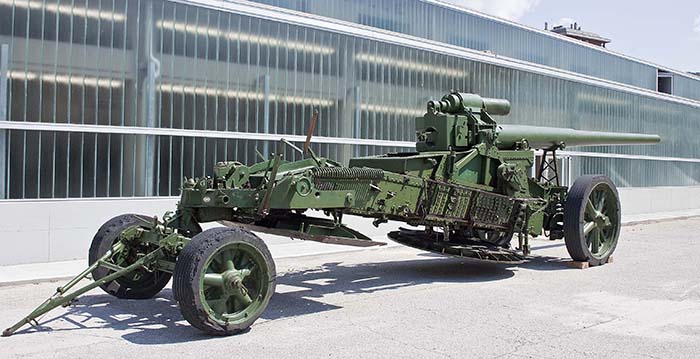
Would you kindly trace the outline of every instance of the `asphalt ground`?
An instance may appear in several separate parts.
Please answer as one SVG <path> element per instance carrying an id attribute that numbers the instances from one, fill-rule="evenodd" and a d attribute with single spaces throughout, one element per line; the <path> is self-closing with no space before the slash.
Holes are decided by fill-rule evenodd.
<path id="1" fill-rule="evenodd" d="M 25 330 L 7 338 L 0 338 L 0 357 L 62 358 L 221 357 L 271 358 L 416 357 L 524 357 L 697 358 L 700 354 L 700 263 L 699 218 L 623 227 L 613 264 L 587 269 L 573 269 L 564 261 L 568 256 L 562 241 L 535 240 L 533 260 L 518 266 L 483 263 L 439 256 L 404 247 L 396 247 L 278 259 L 278 288 L 266 312 L 249 331 L 233 337 L 208 337 L 189 326 L 181 317 L 169 286 L 153 300 L 119 300 L 97 290 L 88 293 L 74 306 L 56 309 L 41 320 L 42 328 Z M 0 287 L 0 326 L 7 327 L 52 293 L 58 283 L 45 283 Z"/>

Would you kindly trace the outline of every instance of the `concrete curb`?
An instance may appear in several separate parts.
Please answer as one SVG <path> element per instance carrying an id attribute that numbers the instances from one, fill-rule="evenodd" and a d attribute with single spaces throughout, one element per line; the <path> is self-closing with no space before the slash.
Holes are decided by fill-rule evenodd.
<path id="1" fill-rule="evenodd" d="M 276 260 L 291 258 L 306 257 L 310 257 L 328 254 L 366 251 L 373 250 L 380 250 L 400 246 L 400 245 L 390 241 L 386 241 L 389 243 L 385 246 L 373 247 L 346 247 L 342 249 L 325 251 L 314 253 L 307 253 L 288 255 L 284 255 L 275 257 Z M 70 274 L 54 276 L 38 276 L 34 278 L 18 280 L 8 280 L 4 281 L 0 278 L 0 288 L 4 287 L 53 282 L 66 281 L 74 277 L 80 270 L 76 270 L 74 274 Z M 672 221 L 681 221 L 700 217 L 700 214 L 685 215 L 676 215 L 678 216 L 671 215 L 660 218 L 636 219 L 622 222 L 624 227 Z M 67 262 L 72 264 L 78 261 L 84 264 L 86 259 L 82 259 L 74 261 Z M 49 263 L 42 263 L 38 264 L 32 264 L 32 266 L 36 266 L 49 265 Z M 11 270 L 13 266 L 0 267 L 1 271 L 3 268 Z M 51 264 L 56 265 L 56 263 Z"/>
<path id="2" fill-rule="evenodd" d="M 380 250 L 382 249 L 400 247 L 400 245 L 394 242 L 388 241 L 385 246 L 363 247 L 337 246 L 341 249 L 334 250 L 330 250 L 317 253 L 308 253 L 288 255 L 278 256 L 274 258 L 275 260 L 290 259 L 292 258 L 320 256 L 330 254 Z M 0 280 L 0 288 L 5 287 L 16 286 L 30 284 L 36 284 L 50 282 L 56 282 L 67 281 L 71 279 L 80 272 L 84 267 L 74 273 L 65 275 L 40 277 L 28 279 L 4 281 Z M 80 262 L 86 265 L 86 259 L 79 259 L 79 260 L 69 262 Z M 34 264 L 32 265 L 39 266 L 43 264 Z"/>
<path id="3" fill-rule="evenodd" d="M 38 284 L 50 282 L 56 282 L 67 281 L 73 278 L 75 276 L 60 276 L 56 277 L 45 277 L 34 279 L 20 280 L 16 281 L 0 282 L 0 288 L 8 287 L 25 285 L 30 284 Z"/>
<path id="4" fill-rule="evenodd" d="M 700 217 L 700 214 L 694 214 L 696 215 L 691 215 L 665 218 L 653 219 L 640 220 L 625 222 L 621 226 L 632 226 L 646 224 L 650 224 L 663 222 L 670 221 L 678 221 L 691 219 Z"/>

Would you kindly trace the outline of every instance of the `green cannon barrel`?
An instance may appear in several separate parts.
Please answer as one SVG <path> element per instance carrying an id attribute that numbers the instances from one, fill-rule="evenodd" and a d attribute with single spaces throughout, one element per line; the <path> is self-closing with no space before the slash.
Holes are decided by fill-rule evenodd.
<path id="1" fill-rule="evenodd" d="M 525 139 L 531 148 L 540 149 L 560 149 L 566 147 L 582 146 L 605 145 L 621 145 L 652 144 L 660 142 L 661 138 L 657 135 L 605 132 L 578 130 L 563 128 L 503 124 L 498 126 L 497 148 L 502 149 L 513 149 L 517 143 Z"/>
<path id="2" fill-rule="evenodd" d="M 428 102 L 428 110 L 433 109 L 439 112 L 455 114 L 463 112 L 465 108 L 484 110 L 491 115 L 504 116 L 510 113 L 511 105 L 507 99 L 485 98 L 475 94 L 454 92 L 444 96 L 440 101 L 432 100 Z"/>

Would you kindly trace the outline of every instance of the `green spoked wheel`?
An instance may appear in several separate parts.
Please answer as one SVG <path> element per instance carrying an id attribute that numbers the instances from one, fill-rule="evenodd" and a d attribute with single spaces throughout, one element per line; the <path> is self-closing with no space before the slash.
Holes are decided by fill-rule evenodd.
<path id="1" fill-rule="evenodd" d="M 174 275 L 173 291 L 184 318 L 193 326 L 208 333 L 218 335 L 231 335 L 246 329 L 264 312 L 274 291 L 275 285 L 275 266 L 269 251 L 262 240 L 253 234 L 242 229 L 226 228 L 214 228 L 198 234 L 185 247 L 177 260 Z"/>
<path id="2" fill-rule="evenodd" d="M 100 286 L 105 292 L 118 298 L 127 299 L 148 299 L 153 297 L 165 287 L 171 278 L 171 274 L 163 271 L 150 271 L 142 268 Z M 121 233 L 129 228 L 147 223 L 153 220 L 147 216 L 132 214 L 122 214 L 111 219 L 102 225 L 94 237 L 88 254 L 90 266 L 105 255 L 118 240 Z M 124 267 L 133 263 L 142 255 L 146 253 L 147 249 L 136 247 L 127 247 L 121 252 L 113 255 L 110 259 L 112 263 Z M 114 272 L 104 267 L 99 267 L 92 271 L 93 280 L 98 280 Z"/>
<path id="3" fill-rule="evenodd" d="M 564 231 L 566 247 L 573 260 L 587 262 L 593 266 L 606 263 L 616 248 L 620 230 L 621 216 L 619 196 L 615 186 L 608 177 L 600 175 L 587 175 L 577 179 L 569 192 L 564 208 Z"/>

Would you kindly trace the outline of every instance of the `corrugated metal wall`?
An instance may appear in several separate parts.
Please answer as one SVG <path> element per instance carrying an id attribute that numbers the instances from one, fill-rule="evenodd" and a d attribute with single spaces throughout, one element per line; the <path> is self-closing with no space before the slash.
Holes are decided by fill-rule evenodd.
<path id="1" fill-rule="evenodd" d="M 158 196 L 178 195 L 182 177 L 205 176 L 216 161 L 228 159 L 250 163 L 273 150 L 268 142 L 246 139 L 245 133 L 304 134 L 314 107 L 321 111 L 316 135 L 340 139 L 337 143 L 315 144 L 317 152 L 345 162 L 352 155 L 368 155 L 399 150 L 395 147 L 344 144 L 350 138 L 403 141 L 414 141 L 413 117 L 424 113 L 425 102 L 453 89 L 507 98 L 513 103 L 513 111 L 505 122 L 628 132 L 658 133 L 665 139 L 661 145 L 612 148 L 601 147 L 586 150 L 635 155 L 700 158 L 700 147 L 691 145 L 700 133 L 698 107 L 546 76 L 344 34 L 166 1 L 84 0 L 0 1 L 0 36 L 0 41 L 10 47 L 8 121 L 173 129 L 174 135 L 135 134 L 18 130 L 7 130 L 5 188 L 6 198 L 36 198 Z M 594 158 L 576 158 L 576 173 L 607 173 L 621 186 L 694 185 L 700 183 L 699 163 L 655 160 Z M 176 130 L 236 131 L 244 134 L 238 139 L 179 135 Z M 289 149 L 288 160 L 298 155 Z"/>

